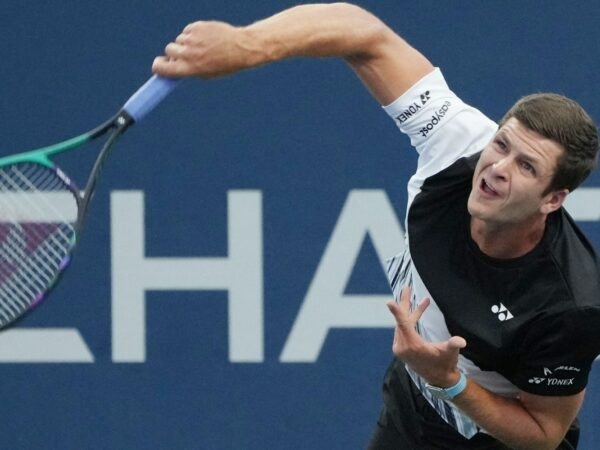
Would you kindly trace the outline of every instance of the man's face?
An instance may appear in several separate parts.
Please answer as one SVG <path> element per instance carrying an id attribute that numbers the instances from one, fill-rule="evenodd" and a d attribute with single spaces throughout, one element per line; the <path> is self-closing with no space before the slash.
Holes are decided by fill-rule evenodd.
<path id="1" fill-rule="evenodd" d="M 468 201 L 468 210 L 472 216 L 491 224 L 511 224 L 524 223 L 543 216 L 559 208 L 567 194 L 566 190 L 544 193 L 551 180 L 563 150 L 561 145 L 527 128 L 515 118 L 511 118 L 499 129 L 492 140 L 483 151 L 474 172 L 472 188 Z"/>

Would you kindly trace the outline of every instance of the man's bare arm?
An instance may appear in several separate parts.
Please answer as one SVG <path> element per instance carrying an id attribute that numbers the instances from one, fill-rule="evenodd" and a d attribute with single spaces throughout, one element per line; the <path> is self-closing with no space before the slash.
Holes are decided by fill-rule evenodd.
<path id="1" fill-rule="evenodd" d="M 575 395 L 557 397 L 533 395 L 522 392 L 518 399 L 512 399 L 499 396 L 486 390 L 475 383 L 469 381 L 467 389 L 454 398 L 453 402 L 480 426 L 493 436 L 515 450 L 554 450 L 559 445 L 576 416 L 583 402 L 584 392 Z"/>
<path id="2" fill-rule="evenodd" d="M 187 26 L 175 41 L 166 46 L 165 55 L 156 58 L 153 65 L 153 72 L 168 77 L 184 77 L 197 76 L 205 79 L 233 74 L 242 70 L 293 57 L 338 57 L 347 61 L 375 98 L 382 104 L 389 104 L 434 68 L 430 62 L 377 18 L 363 9 L 346 3 L 300 5 L 247 26 L 237 27 L 223 22 L 209 21 L 196 22 Z"/>

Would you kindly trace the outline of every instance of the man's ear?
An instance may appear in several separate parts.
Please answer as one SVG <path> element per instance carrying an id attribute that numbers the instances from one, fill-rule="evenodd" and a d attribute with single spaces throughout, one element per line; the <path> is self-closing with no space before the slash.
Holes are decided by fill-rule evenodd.
<path id="1" fill-rule="evenodd" d="M 562 189 L 560 190 L 552 191 L 545 196 L 541 205 L 541 212 L 545 214 L 549 214 L 559 209 L 563 204 L 567 197 L 569 193 L 569 189 Z"/>

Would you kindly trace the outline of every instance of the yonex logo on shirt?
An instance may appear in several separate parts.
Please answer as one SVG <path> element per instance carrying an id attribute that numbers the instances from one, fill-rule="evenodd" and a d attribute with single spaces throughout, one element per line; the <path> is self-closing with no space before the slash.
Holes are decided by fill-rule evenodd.
<path id="1" fill-rule="evenodd" d="M 513 315 L 501 302 L 499 305 L 493 305 L 491 308 L 492 312 L 497 315 L 497 317 L 499 321 L 507 321 L 515 317 Z"/>
<path id="2" fill-rule="evenodd" d="M 555 372 L 565 371 L 570 372 L 574 371 L 579 373 L 580 369 L 570 366 L 560 366 L 552 370 L 547 367 L 543 367 L 543 373 L 544 377 L 533 377 L 528 380 L 529 384 L 542 384 L 549 386 L 569 386 L 574 385 L 575 378 L 558 378 L 561 376 Z"/>
<path id="3" fill-rule="evenodd" d="M 411 104 L 405 108 L 402 112 L 395 117 L 400 124 L 404 123 L 417 113 L 430 99 L 430 91 L 426 91 L 420 95 L 420 104 L 416 101 Z"/>
<path id="4" fill-rule="evenodd" d="M 570 386 L 574 384 L 574 378 L 563 379 L 553 378 L 547 378 L 533 377 L 527 381 L 531 384 L 539 384 L 544 383 L 549 386 Z"/>

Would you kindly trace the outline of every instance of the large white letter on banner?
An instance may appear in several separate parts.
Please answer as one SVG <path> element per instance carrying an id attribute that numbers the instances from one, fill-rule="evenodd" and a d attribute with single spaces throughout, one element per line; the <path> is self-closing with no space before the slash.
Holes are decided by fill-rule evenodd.
<path id="1" fill-rule="evenodd" d="M 228 196 L 228 255 L 223 257 L 178 258 L 148 257 L 145 252 L 143 192 L 112 192 L 111 199 L 112 298 L 112 353 L 114 362 L 144 362 L 146 358 L 145 292 L 151 290 L 228 290 L 229 332 L 229 358 L 231 362 L 260 362 L 264 361 L 263 311 L 262 196 L 258 191 L 229 191 Z"/>
<path id="2" fill-rule="evenodd" d="M 403 230 L 385 192 L 380 190 L 353 190 L 349 194 L 302 305 L 280 357 L 280 362 L 314 362 L 318 357 L 330 328 L 362 328 L 393 327 L 393 321 L 385 305 L 386 300 L 391 299 L 391 295 L 344 295 L 345 288 L 351 275 L 365 237 L 369 235 L 381 262 L 399 252 L 403 247 Z"/>

